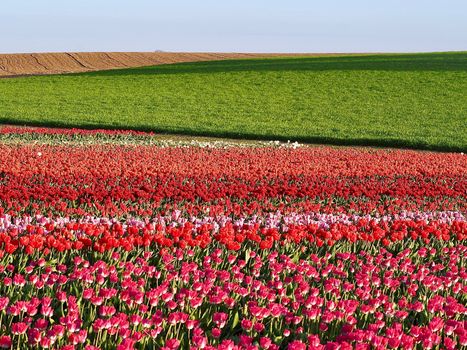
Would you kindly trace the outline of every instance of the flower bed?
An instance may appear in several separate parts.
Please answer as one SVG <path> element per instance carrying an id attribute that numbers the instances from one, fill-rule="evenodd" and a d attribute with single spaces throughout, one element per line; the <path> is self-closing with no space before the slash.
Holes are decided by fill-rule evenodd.
<path id="1" fill-rule="evenodd" d="M 464 155 L 409 151 L 316 147 L 288 144 L 248 144 L 167 142 L 159 144 L 154 134 L 68 131 L 4 128 L 1 132 L 0 193 L 0 348 L 107 349 L 186 349 L 310 349 L 459 348 L 467 345 L 466 220 L 467 163 Z"/>

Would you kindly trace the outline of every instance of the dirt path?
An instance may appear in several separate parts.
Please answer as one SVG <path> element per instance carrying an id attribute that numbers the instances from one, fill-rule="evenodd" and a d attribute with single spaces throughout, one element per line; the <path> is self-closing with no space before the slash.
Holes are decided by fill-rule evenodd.
<path id="1" fill-rule="evenodd" d="M 11 77 L 27 75 L 35 75 L 69 73 L 132 67 L 146 66 L 173 63 L 203 61 L 244 58 L 276 57 L 281 56 L 310 56 L 337 55 L 335 54 L 286 54 L 282 53 L 278 54 L 246 53 L 181 53 L 159 52 L 94 52 L 84 53 L 38 53 L 16 54 L 0 54 L 0 77 Z"/>

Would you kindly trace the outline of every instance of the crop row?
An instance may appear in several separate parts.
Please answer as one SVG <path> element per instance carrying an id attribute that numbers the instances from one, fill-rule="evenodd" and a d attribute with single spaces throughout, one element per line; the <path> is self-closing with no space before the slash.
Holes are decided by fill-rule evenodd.
<path id="1" fill-rule="evenodd" d="M 55 254 L 46 258 L 19 254 L 11 256 L 0 265 L 0 346 L 5 347 L 28 344 L 32 347 L 71 349 L 82 346 L 88 349 L 104 348 L 131 349 L 135 347 L 171 349 L 184 348 L 203 349 L 278 349 L 278 345 L 292 349 L 316 349 L 425 348 L 441 347 L 452 349 L 467 345 L 465 296 L 467 292 L 465 259 L 466 246 L 458 243 L 435 244 L 423 246 L 416 244 L 395 254 L 379 247 L 373 253 L 345 251 L 318 254 L 302 249 L 290 255 L 282 248 L 264 253 L 253 250 L 231 251 L 215 248 L 175 249 L 120 251 L 105 254 L 89 252 Z"/>

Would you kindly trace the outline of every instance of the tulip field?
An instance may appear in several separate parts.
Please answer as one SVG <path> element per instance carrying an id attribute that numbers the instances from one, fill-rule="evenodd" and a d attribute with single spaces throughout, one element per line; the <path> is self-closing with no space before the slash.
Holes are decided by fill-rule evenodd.
<path id="1" fill-rule="evenodd" d="M 247 349 L 467 349 L 467 156 L 463 154 L 356 147 L 308 146 L 296 143 L 168 139 L 144 132 L 13 127 L 0 127 L 0 349 L 218 349 L 222 350 Z"/>

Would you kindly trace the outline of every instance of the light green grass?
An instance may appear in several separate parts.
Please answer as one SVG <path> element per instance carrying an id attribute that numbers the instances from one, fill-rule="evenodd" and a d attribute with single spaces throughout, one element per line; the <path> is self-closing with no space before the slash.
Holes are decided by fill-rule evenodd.
<path id="1" fill-rule="evenodd" d="M 161 132 L 196 135 L 272 139 L 339 144 L 374 145 L 462 151 L 467 150 L 467 52 L 451 53 L 371 55 L 332 57 L 256 59 L 190 63 L 80 74 L 0 79 L 0 122 L 7 123 L 38 125 L 135 129 Z"/>

